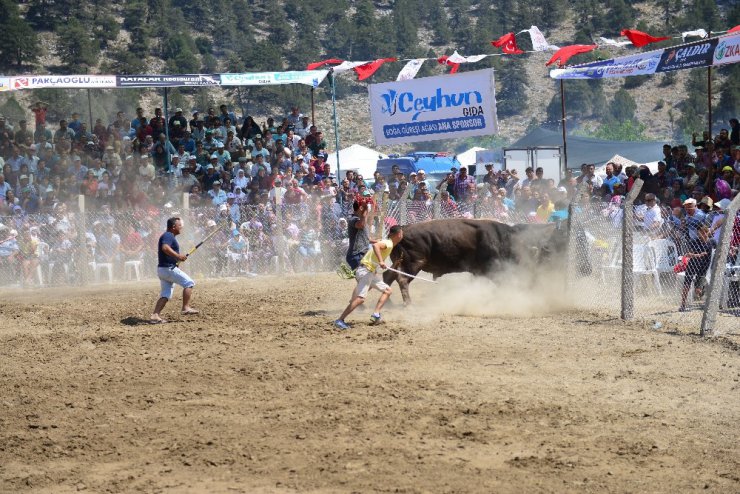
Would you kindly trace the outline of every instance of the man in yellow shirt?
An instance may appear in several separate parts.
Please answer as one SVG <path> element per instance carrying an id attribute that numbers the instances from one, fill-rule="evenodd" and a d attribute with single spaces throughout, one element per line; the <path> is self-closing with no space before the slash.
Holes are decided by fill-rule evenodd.
<path id="1" fill-rule="evenodd" d="M 537 208 L 536 212 L 536 216 L 539 222 L 546 223 L 554 210 L 554 205 L 551 201 L 548 193 L 542 191 L 540 198 L 540 204 Z"/>
<path id="2" fill-rule="evenodd" d="M 355 273 L 357 281 L 356 296 L 352 299 L 339 318 L 333 322 L 338 329 L 349 329 L 349 325 L 345 322 L 345 318 L 354 310 L 363 303 L 370 289 L 374 288 L 382 292 L 371 318 L 371 322 L 377 324 L 382 320 L 380 311 L 392 293 L 391 289 L 383 280 L 381 274 L 376 270 L 379 268 L 386 269 L 385 259 L 389 256 L 394 246 L 398 244 L 403 238 L 403 231 L 400 226 L 395 225 L 390 228 L 387 240 L 376 241 L 362 259 Z"/>

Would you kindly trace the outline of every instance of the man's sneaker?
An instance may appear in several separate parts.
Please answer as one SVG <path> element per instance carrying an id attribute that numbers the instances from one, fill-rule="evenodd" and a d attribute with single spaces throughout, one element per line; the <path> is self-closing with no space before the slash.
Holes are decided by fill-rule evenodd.
<path id="1" fill-rule="evenodd" d="M 343 330 L 347 330 L 350 329 L 350 326 L 342 320 L 340 319 L 338 319 L 334 321 L 334 326 L 338 328 Z"/>
<path id="2" fill-rule="evenodd" d="M 373 325 L 374 324 L 378 324 L 381 322 L 382 318 L 380 313 L 373 313 L 370 318 Z"/>

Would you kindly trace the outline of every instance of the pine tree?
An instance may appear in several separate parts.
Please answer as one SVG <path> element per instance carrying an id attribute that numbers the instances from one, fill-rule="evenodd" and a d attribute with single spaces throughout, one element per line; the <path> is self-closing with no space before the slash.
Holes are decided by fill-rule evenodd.
<path id="1" fill-rule="evenodd" d="M 740 64 L 734 64 L 729 66 L 720 68 L 719 73 L 725 78 L 719 89 L 720 97 L 713 114 L 714 120 L 725 122 L 731 118 L 737 118 L 740 107 L 740 84 L 737 82 L 740 81 Z"/>
<path id="2" fill-rule="evenodd" d="M 635 112 L 637 106 L 635 101 L 629 93 L 623 88 L 621 88 L 615 93 L 609 108 L 610 118 L 618 122 L 621 122 L 629 120 L 634 120 Z"/>
<path id="3" fill-rule="evenodd" d="M 408 56 L 414 49 L 418 43 L 418 25 L 417 21 L 418 11 L 418 4 L 416 0 L 395 0 L 392 16 L 393 25 L 396 39 L 396 48 L 398 55 L 404 56 Z"/>
<path id="4" fill-rule="evenodd" d="M 520 63 L 515 60 L 510 60 L 505 60 L 501 68 L 497 73 L 498 79 L 501 83 L 502 87 L 496 98 L 499 102 L 497 106 L 499 116 L 511 116 L 523 114 L 527 107 L 527 95 L 526 91 L 527 81 L 526 73 Z"/>
<path id="5" fill-rule="evenodd" d="M 57 48 L 58 53 L 63 63 L 67 66 L 67 70 L 73 73 L 84 73 L 97 64 L 99 49 L 91 38 L 88 30 L 78 20 L 73 18 L 68 21 L 65 27 L 60 33 Z"/>
<path id="6" fill-rule="evenodd" d="M 14 65 L 19 70 L 24 62 L 35 62 L 40 49 L 37 37 L 30 25 L 20 17 L 17 5 L 10 0 L 0 0 L 0 67 L 8 68 Z"/>
<path id="7" fill-rule="evenodd" d="M 438 45 L 444 45 L 450 42 L 452 38 L 452 32 L 447 21 L 448 17 L 446 12 L 442 4 L 441 0 L 430 0 L 423 6 L 426 22 L 429 28 L 434 34 L 433 44 Z"/>

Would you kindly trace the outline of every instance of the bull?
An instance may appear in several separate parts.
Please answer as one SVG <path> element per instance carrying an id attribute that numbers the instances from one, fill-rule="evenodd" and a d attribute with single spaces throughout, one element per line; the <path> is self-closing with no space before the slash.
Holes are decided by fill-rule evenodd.
<path id="1" fill-rule="evenodd" d="M 521 266 L 525 269 L 532 269 L 544 263 L 550 268 L 565 267 L 569 240 L 566 224 L 531 224 L 509 225 L 488 220 L 462 219 L 441 219 L 403 226 L 404 238 L 395 246 L 390 255 L 393 268 L 416 277 L 421 270 L 430 273 L 435 279 L 448 273 L 469 272 L 476 276 L 494 277 L 512 264 Z M 388 285 L 395 281 L 399 284 L 405 305 L 410 303 L 409 284 L 414 279 L 392 271 L 386 271 L 382 276 Z M 577 262 L 578 272 L 583 275 L 590 275 L 591 267 L 587 256 L 579 256 Z M 585 252 L 585 234 L 581 228 L 574 228 L 579 253 Z"/>

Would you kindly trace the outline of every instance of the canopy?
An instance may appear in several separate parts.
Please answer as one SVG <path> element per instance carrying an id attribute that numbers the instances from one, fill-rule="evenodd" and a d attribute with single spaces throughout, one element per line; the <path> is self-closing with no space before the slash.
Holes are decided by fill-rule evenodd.
<path id="1" fill-rule="evenodd" d="M 658 169 L 658 161 L 656 161 L 645 163 L 637 163 L 631 160 L 629 160 L 617 154 L 607 161 L 622 165 L 623 169 L 632 166 L 638 166 L 643 165 L 647 166 L 651 173 L 657 173 Z M 606 170 L 606 163 L 602 165 L 595 168 L 595 174 L 603 179 L 606 175 L 605 168 Z"/>
<path id="2" fill-rule="evenodd" d="M 584 163 L 599 165 L 605 164 L 613 156 L 617 154 L 636 163 L 650 163 L 662 158 L 662 142 L 611 141 L 585 137 L 568 135 L 567 142 L 568 168 L 578 168 Z M 534 130 L 513 144 L 508 148 L 522 148 L 544 146 L 562 146 L 562 133 L 539 128 Z"/>
<path id="3" fill-rule="evenodd" d="M 372 177 L 376 169 L 378 159 L 385 159 L 387 156 L 377 151 L 358 144 L 355 144 L 339 151 L 339 155 L 340 171 L 343 173 L 348 170 L 353 170 L 360 174 L 366 179 Z M 327 161 L 332 170 L 336 171 L 337 153 L 330 153 Z"/>
<path id="4" fill-rule="evenodd" d="M 457 159 L 462 166 L 469 167 L 476 164 L 476 152 L 479 151 L 485 150 L 485 148 L 479 147 L 474 147 L 462 153 L 457 154 Z"/>

